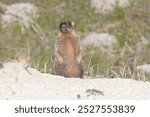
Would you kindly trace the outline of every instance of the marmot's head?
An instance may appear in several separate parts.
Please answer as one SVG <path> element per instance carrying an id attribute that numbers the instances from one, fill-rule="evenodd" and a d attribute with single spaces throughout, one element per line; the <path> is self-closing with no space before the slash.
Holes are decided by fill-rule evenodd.
<path id="1" fill-rule="evenodd" d="M 65 21 L 67 22 L 61 22 L 59 26 L 59 30 L 63 33 L 70 32 L 74 30 L 74 23 L 70 21 Z"/>

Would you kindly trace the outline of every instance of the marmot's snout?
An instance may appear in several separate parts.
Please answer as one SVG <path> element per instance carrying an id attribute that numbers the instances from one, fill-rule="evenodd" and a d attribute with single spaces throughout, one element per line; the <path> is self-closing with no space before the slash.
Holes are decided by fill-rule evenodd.
<path id="1" fill-rule="evenodd" d="M 65 24 L 61 24 L 60 27 L 60 31 L 64 33 L 68 32 L 67 31 L 67 25 Z"/>

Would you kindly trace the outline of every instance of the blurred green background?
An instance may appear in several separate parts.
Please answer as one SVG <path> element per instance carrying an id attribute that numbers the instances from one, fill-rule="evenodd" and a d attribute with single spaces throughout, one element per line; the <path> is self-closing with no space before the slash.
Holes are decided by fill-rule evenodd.
<path id="1" fill-rule="evenodd" d="M 51 73 L 51 58 L 53 54 L 54 50 L 54 44 L 55 40 L 58 30 L 59 22 L 65 20 L 69 20 L 74 21 L 76 30 L 80 34 L 82 41 L 85 36 L 91 32 L 103 33 L 103 32 L 111 34 L 115 36 L 118 40 L 118 44 L 114 48 L 114 56 L 112 57 L 104 52 L 99 48 L 92 45 L 84 47 L 83 54 L 84 63 L 85 71 L 85 76 L 94 77 L 107 77 L 112 78 L 116 77 L 129 78 L 133 78 L 139 80 L 150 80 L 149 74 L 144 74 L 138 73 L 132 65 L 130 67 L 130 62 L 132 62 L 132 58 L 135 59 L 133 53 L 128 48 L 136 48 L 137 43 L 141 42 L 141 37 L 145 37 L 149 42 L 150 36 L 150 0 L 136 0 L 132 0 L 132 2 L 129 6 L 122 8 L 116 5 L 113 11 L 111 11 L 105 14 L 100 13 L 96 13 L 90 6 L 90 0 L 0 0 L 1 3 L 8 5 L 15 3 L 24 2 L 28 2 L 32 3 L 38 7 L 39 18 L 35 22 L 40 26 L 42 30 L 45 34 L 49 41 L 48 47 L 42 47 L 37 38 L 37 34 L 31 29 L 24 33 L 21 33 L 21 29 L 17 23 L 8 27 L 7 29 L 3 29 L 0 24 L 0 61 L 6 61 L 17 56 L 30 57 L 30 65 L 43 72 Z M 137 61 L 136 65 L 145 64 L 150 63 L 150 43 L 144 47 L 144 50 L 140 56 L 141 58 Z M 110 27 L 107 25 L 109 24 L 113 25 Z M 125 53 L 122 56 L 122 51 Z"/>

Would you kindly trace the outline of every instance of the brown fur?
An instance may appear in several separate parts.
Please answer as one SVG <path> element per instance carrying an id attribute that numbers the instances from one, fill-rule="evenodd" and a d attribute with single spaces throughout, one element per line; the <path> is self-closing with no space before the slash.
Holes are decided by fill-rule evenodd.
<path id="1" fill-rule="evenodd" d="M 83 74 L 83 66 L 81 54 L 81 48 L 80 39 L 78 35 L 74 32 L 71 32 L 73 31 L 65 33 L 59 32 L 56 40 L 55 49 L 55 54 L 53 64 L 52 74 L 56 75 L 60 75 L 66 77 L 79 77 L 81 78 Z"/>

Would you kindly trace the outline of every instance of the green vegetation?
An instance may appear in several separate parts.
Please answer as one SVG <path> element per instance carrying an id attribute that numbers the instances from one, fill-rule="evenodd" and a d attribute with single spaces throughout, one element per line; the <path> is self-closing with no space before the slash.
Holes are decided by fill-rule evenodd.
<path id="1" fill-rule="evenodd" d="M 90 6 L 90 0 L 29 0 L 22 0 L 22 2 L 30 2 L 34 4 L 38 7 L 39 11 L 39 17 L 36 22 L 41 28 L 49 40 L 49 48 L 43 48 L 37 38 L 37 34 L 31 29 L 26 32 L 22 34 L 20 28 L 17 23 L 8 27 L 8 29 L 2 29 L 0 24 L 0 61 L 4 61 L 17 56 L 23 56 L 31 58 L 30 64 L 35 67 L 39 70 L 43 72 L 51 72 L 51 58 L 53 54 L 54 48 L 54 44 L 55 38 L 57 34 L 59 24 L 61 20 L 71 20 L 75 22 L 75 26 L 77 31 L 81 36 L 83 40 L 84 36 L 90 32 L 107 32 L 114 35 L 118 40 L 119 44 L 114 47 L 115 52 L 115 56 L 112 57 L 99 49 L 93 46 L 85 47 L 83 54 L 85 69 L 86 70 L 85 75 L 93 76 L 116 77 L 124 77 L 128 78 L 131 77 L 137 79 L 144 80 L 150 80 L 149 76 L 144 74 L 144 79 L 142 75 L 134 71 L 128 64 L 129 60 L 133 53 L 126 49 L 123 56 L 120 55 L 127 44 L 130 48 L 134 48 L 136 44 L 140 41 L 141 37 L 146 37 L 144 38 L 150 39 L 150 0 L 136 0 L 132 2 L 130 6 L 124 8 L 120 8 L 117 4 L 113 11 L 106 14 L 96 13 L 94 11 Z M 145 63 L 150 63 L 150 53 L 142 53 L 147 55 L 147 59 L 141 62 L 138 62 L 138 64 Z M 18 0 L 2 0 L 0 1 L 6 4 L 10 4 L 18 2 Z M 144 47 L 148 50 L 144 52 L 149 51 L 150 47 L 150 42 L 147 47 Z M 113 25 L 110 27 L 107 25 L 109 24 Z"/>

